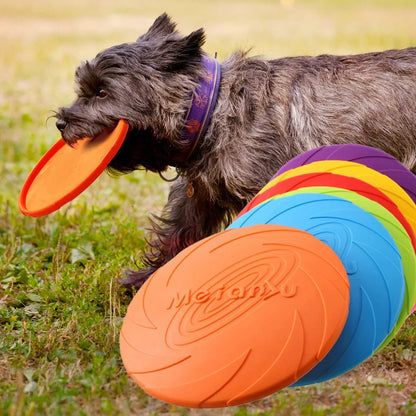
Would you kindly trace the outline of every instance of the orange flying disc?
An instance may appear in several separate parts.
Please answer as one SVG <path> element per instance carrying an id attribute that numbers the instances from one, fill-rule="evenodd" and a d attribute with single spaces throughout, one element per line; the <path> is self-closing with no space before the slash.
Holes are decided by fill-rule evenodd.
<path id="1" fill-rule="evenodd" d="M 256 225 L 224 231 L 200 241 L 185 249 L 164 266 L 156 271 L 135 296 L 129 306 L 120 334 L 120 349 L 124 365 L 128 373 L 146 392 L 166 402 L 188 407 L 221 407 L 241 404 L 261 398 L 293 383 L 317 364 L 332 348 L 342 331 L 348 315 L 349 299 L 349 282 L 344 266 L 331 248 L 305 231 L 278 225 Z"/>
<path id="2" fill-rule="evenodd" d="M 122 145 L 128 130 L 128 123 L 121 119 L 113 130 L 106 131 L 93 139 L 87 138 L 79 140 L 72 148 L 61 139 L 46 153 L 34 168 L 28 177 L 22 189 L 19 200 L 19 209 L 25 215 L 36 217 L 51 213 L 72 200 L 94 182 L 103 171 Z"/>

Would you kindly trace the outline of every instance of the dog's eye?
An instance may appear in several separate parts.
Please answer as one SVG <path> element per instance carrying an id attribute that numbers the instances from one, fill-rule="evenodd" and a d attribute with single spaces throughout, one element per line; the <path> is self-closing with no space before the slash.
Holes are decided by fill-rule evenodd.
<path id="1" fill-rule="evenodd" d="M 103 89 L 98 89 L 96 95 L 97 97 L 102 99 L 107 97 L 107 92 Z"/>

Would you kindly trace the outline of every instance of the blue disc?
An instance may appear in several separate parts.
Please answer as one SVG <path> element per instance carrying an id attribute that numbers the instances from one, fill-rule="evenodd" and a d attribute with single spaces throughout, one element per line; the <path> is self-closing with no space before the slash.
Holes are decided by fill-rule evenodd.
<path id="1" fill-rule="evenodd" d="M 350 281 L 350 301 L 348 318 L 340 337 L 326 357 L 293 385 L 297 386 L 311 384 L 324 381 L 347 372 L 371 356 L 395 326 L 403 304 L 405 283 L 401 257 L 396 244 L 388 231 L 375 217 L 351 202 L 339 197 L 310 193 L 305 193 L 268 200 L 252 209 L 232 223 L 229 228 L 237 228 L 259 224 L 268 224 L 285 225 L 308 232 L 331 247 L 343 263 Z"/>

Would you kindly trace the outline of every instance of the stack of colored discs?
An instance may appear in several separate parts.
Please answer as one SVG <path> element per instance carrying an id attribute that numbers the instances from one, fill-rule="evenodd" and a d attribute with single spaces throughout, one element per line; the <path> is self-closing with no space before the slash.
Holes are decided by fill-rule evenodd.
<path id="1" fill-rule="evenodd" d="M 332 350 L 317 366 L 294 384 L 299 385 L 311 384 L 329 379 L 341 374 L 356 366 L 388 343 L 395 336 L 409 314 L 413 311 L 416 300 L 416 204 L 416 176 L 393 157 L 377 149 L 359 145 L 348 144 L 321 147 L 302 154 L 288 162 L 244 209 L 230 228 L 244 227 L 255 224 L 277 224 L 297 227 L 310 233 L 330 245 L 339 256 L 346 268 L 351 286 L 349 316 L 343 332 Z M 381 256 L 393 261 L 394 256 L 387 251 L 392 248 L 398 251 L 403 274 L 387 270 Z M 328 197 L 337 198 L 340 206 L 348 201 L 354 206 L 354 210 L 344 208 L 339 212 L 333 208 L 335 201 L 329 202 Z M 383 243 L 370 239 L 373 232 L 379 235 L 390 236 L 389 243 L 383 248 Z M 354 230 L 359 222 L 363 226 L 361 244 Z M 353 252 L 359 248 L 373 260 L 363 258 L 361 264 L 357 253 Z M 374 302 L 381 300 L 384 295 L 387 299 L 384 307 L 378 310 Z M 404 285 L 404 297 L 400 297 L 397 289 L 400 285 Z M 379 285 L 380 292 L 369 293 L 367 285 L 374 289 Z M 340 221 L 346 221 L 345 226 L 349 229 L 339 227 Z M 377 327 L 384 320 L 384 327 Z M 327 229 L 323 233 L 324 223 Z M 344 245 L 340 243 L 344 237 Z"/>
<path id="2" fill-rule="evenodd" d="M 323 147 L 303 154 L 286 164 L 245 208 L 227 230 L 189 246 L 154 274 L 138 292 L 129 306 L 121 331 L 120 344 L 122 359 L 127 371 L 145 391 L 162 400 L 187 407 L 220 407 L 250 402 L 289 386 L 299 386 L 324 381 L 342 374 L 357 366 L 390 341 L 401 327 L 416 301 L 416 177 L 394 158 L 377 149 L 355 145 Z"/>

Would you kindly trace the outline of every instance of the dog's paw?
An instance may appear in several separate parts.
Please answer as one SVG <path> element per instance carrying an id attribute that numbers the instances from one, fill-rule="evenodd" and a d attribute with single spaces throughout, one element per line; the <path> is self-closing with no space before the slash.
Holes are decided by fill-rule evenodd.
<path id="1" fill-rule="evenodd" d="M 133 271 L 127 271 L 125 274 L 126 277 L 123 279 L 118 280 L 125 288 L 129 290 L 133 289 L 139 290 L 149 277 L 153 274 L 155 270 L 151 268 L 144 269 Z"/>

